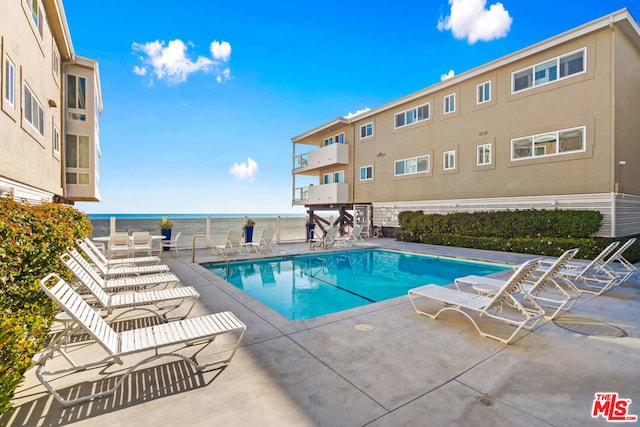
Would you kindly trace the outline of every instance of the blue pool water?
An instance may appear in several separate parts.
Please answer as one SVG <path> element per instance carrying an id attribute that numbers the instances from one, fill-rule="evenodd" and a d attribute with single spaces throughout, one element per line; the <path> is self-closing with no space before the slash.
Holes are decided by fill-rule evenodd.
<path id="1" fill-rule="evenodd" d="M 379 249 L 362 249 L 349 251 L 252 260 L 218 264 L 204 264 L 203 266 L 243 291 L 290 319 L 295 320 L 308 319 L 404 295 L 412 288 L 430 283 L 445 285 L 452 283 L 455 278 L 471 274 L 484 275 L 507 270 L 507 266 Z"/>

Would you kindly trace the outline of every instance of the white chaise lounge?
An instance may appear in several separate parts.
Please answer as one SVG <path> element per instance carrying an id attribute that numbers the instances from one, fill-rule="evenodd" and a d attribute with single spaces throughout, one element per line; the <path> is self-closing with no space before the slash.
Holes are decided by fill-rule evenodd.
<path id="1" fill-rule="evenodd" d="M 550 320 L 556 318 L 560 313 L 571 309 L 580 296 L 579 290 L 571 283 L 558 276 L 561 271 L 577 253 L 579 249 L 575 248 L 566 251 L 549 267 L 539 274 L 535 270 L 529 277 L 529 282 L 523 284 L 522 288 L 524 292 L 534 299 L 543 307 L 547 307 L 545 317 Z M 506 281 L 485 276 L 470 275 L 455 279 L 456 286 L 463 284 L 471 285 L 475 291 L 483 295 L 493 295 L 505 285 Z"/>
<path id="2" fill-rule="evenodd" d="M 228 364 L 235 354 L 247 328 L 234 314 L 228 311 L 157 325 L 117 332 L 101 318 L 99 313 L 94 310 L 62 279 L 50 274 L 40 281 L 40 285 L 47 295 L 69 316 L 73 323 L 89 336 L 89 342 L 97 345 L 96 350 L 85 354 L 91 354 L 92 360 L 80 364 L 61 352 L 65 344 L 63 333 L 53 338 L 37 360 L 36 376 L 50 393 L 65 407 L 96 398 L 114 394 L 128 376 L 139 366 L 152 360 L 166 356 L 177 357 L 192 365 L 198 373 L 208 366 L 222 366 Z M 97 374 L 110 378 L 88 389 L 93 393 L 80 395 L 74 386 L 74 392 L 69 392 L 70 398 L 66 399 L 54 387 L 48 377 L 53 379 L 98 367 Z M 197 361 L 196 356 L 216 339 L 220 340 L 222 335 L 232 335 L 234 338 L 222 343 L 223 350 L 214 361 L 204 364 Z M 123 365 L 125 356 L 138 355 L 123 371 L 119 376 L 113 376 L 107 368 L 117 363 Z M 45 370 L 47 362 L 60 355 L 72 366 L 49 371 Z M 96 355 L 97 351 L 104 354 L 100 356 Z"/>
<path id="3" fill-rule="evenodd" d="M 496 293 L 492 296 L 485 296 L 433 284 L 422 286 L 408 291 L 411 302 L 416 313 L 435 319 L 442 313 L 449 310 L 459 312 L 469 319 L 481 336 L 495 339 L 505 344 L 510 344 L 522 328 L 533 329 L 546 312 L 531 298 L 522 301 L 513 295 L 522 291 L 522 286 L 526 280 L 541 263 L 542 259 L 535 259 L 522 264 Z M 511 333 L 504 337 L 489 333 L 481 329 L 478 323 L 472 315 L 501 322 L 515 328 Z M 435 301 L 440 309 L 433 313 L 428 312 L 423 308 L 418 307 L 418 300 L 428 300 L 427 303 L 432 306 Z M 419 302 L 425 306 L 424 301 Z"/>
<path id="4" fill-rule="evenodd" d="M 164 264 L 142 265 L 128 264 L 122 264 L 113 266 L 109 266 L 105 263 L 91 251 L 86 249 L 86 245 L 78 245 L 83 254 L 73 248 L 67 248 L 67 251 L 76 259 L 84 254 L 93 265 L 96 270 L 102 277 L 106 278 L 123 277 L 135 275 L 165 273 L 169 271 L 169 267 Z"/>
<path id="5" fill-rule="evenodd" d="M 156 288 L 160 286 L 167 287 L 178 283 L 179 279 L 176 275 L 172 273 L 150 274 L 138 276 L 124 277 L 109 279 L 102 278 L 90 263 L 82 257 L 76 258 L 72 256 L 67 252 L 60 256 L 61 261 L 73 272 L 83 268 L 105 291 L 112 292 L 127 290 L 139 290 L 152 288 Z"/>
<path id="6" fill-rule="evenodd" d="M 108 320 L 112 322 L 132 311 L 143 310 L 149 312 L 163 320 L 171 320 L 187 318 L 200 295 L 193 287 L 181 286 L 171 288 L 133 292 L 107 293 L 93 278 L 87 271 L 81 268 L 72 268 L 72 273 L 79 291 L 89 292 L 84 297 L 87 302 L 102 309 L 105 316 L 110 317 L 115 310 L 124 308 L 127 310 L 119 310 L 116 316 Z M 180 316 L 169 318 L 168 314 L 179 308 L 186 302 L 190 302 L 186 312 L 182 312 Z"/>

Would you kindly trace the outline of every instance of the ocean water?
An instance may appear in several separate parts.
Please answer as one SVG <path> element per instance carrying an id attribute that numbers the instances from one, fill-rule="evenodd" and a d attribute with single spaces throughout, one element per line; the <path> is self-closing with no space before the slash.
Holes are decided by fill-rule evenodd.
<path id="1" fill-rule="evenodd" d="M 110 233 L 110 217 L 116 217 L 116 231 L 124 231 L 130 233 L 134 231 L 147 231 L 153 234 L 161 234 L 158 223 L 163 216 L 175 222 L 171 233 L 182 233 L 178 243 L 180 247 L 191 248 L 194 235 L 207 235 L 206 217 L 209 217 L 209 231 L 210 239 L 214 244 L 223 243 L 226 239 L 228 230 L 232 228 L 242 228 L 244 215 L 222 214 L 214 214 L 210 215 L 202 214 L 87 214 L 93 226 L 92 237 L 107 237 Z M 283 242 L 304 241 L 306 237 L 306 215 L 286 215 L 252 214 L 247 216 L 255 221 L 254 232 L 254 239 L 259 238 L 262 228 L 272 228 L 276 237 L 279 231 L 279 240 Z M 202 238 L 196 240 L 196 247 L 204 247 L 206 241 Z"/>

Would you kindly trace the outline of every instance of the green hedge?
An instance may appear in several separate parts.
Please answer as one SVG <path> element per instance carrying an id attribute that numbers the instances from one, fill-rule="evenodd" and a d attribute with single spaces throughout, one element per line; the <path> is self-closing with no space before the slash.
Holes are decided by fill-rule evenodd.
<path id="1" fill-rule="evenodd" d="M 422 212 L 406 211 L 399 214 L 401 229 L 398 240 L 440 245 L 472 248 L 550 256 L 559 256 L 566 250 L 575 247 L 579 248 L 579 257 L 583 259 L 592 259 L 614 239 L 593 237 L 602 224 L 602 215 L 596 211 L 552 210 L 528 210 L 524 211 L 510 211 L 467 213 L 456 213 L 447 215 L 433 214 L 426 214 Z M 640 261 L 640 242 L 637 242 L 625 252 L 625 257 L 634 263 Z"/>
<path id="2" fill-rule="evenodd" d="M 54 305 L 39 288 L 39 280 L 50 272 L 56 272 L 62 276 L 70 279 L 69 273 L 63 266 L 58 258 L 65 248 L 74 244 L 76 239 L 89 236 L 91 232 L 91 223 L 85 215 L 69 206 L 50 203 L 45 203 L 34 206 L 21 204 L 6 198 L 0 198 L 0 352 L 2 359 L 0 366 L 0 414 L 10 409 L 10 399 L 23 377 L 24 372 L 30 367 L 33 355 L 43 347 L 51 323 L 56 310 Z"/>

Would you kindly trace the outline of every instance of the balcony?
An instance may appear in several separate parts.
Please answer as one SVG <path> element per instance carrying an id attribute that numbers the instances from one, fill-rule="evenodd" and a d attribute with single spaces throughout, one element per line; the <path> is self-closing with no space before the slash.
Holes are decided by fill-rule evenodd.
<path id="1" fill-rule="evenodd" d="M 349 148 L 347 144 L 332 144 L 304 154 L 298 155 L 294 157 L 294 166 L 293 173 L 298 174 L 303 174 L 306 172 L 314 171 L 321 168 L 341 164 L 349 164 Z"/>
<path id="2" fill-rule="evenodd" d="M 306 187 L 299 187 L 294 189 L 294 196 L 293 205 L 323 205 L 344 204 L 349 203 L 349 186 L 345 183 L 333 183 L 331 184 L 325 184 Z"/>

